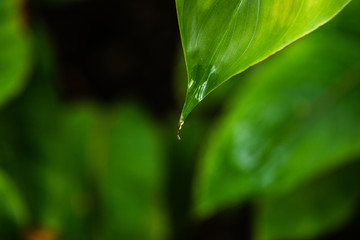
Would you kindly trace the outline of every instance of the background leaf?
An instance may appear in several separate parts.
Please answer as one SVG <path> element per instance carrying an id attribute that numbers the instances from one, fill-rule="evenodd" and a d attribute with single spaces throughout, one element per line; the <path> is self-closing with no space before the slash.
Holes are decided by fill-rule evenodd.
<path id="1" fill-rule="evenodd" d="M 227 1 L 213 0 L 176 0 L 181 37 L 184 50 L 188 74 L 188 85 L 186 98 L 180 121 L 180 125 L 196 105 L 207 95 L 222 83 L 230 78 L 262 60 L 325 23 L 340 11 L 350 0 L 329 1 L 297 0 L 286 1 L 278 0 L 231 0 Z"/>
<path id="2" fill-rule="evenodd" d="M 99 151 L 104 153 L 97 161 L 96 167 L 103 176 L 102 181 L 100 182 L 103 193 L 105 225 L 106 232 L 105 236 L 109 239 L 115 236 L 120 239 L 164 239 L 169 231 L 166 222 L 166 208 L 164 205 L 164 181 L 165 177 L 163 144 L 161 140 L 161 135 L 156 131 L 157 127 L 152 122 L 148 116 L 136 106 L 129 105 L 120 107 L 114 111 L 111 118 L 104 118 L 105 122 L 97 122 L 95 126 L 95 130 L 91 146 L 106 147 Z M 108 144 L 100 143 L 100 139 L 108 140 Z M 105 133 L 107 137 L 106 139 L 99 137 Z"/>
<path id="3" fill-rule="evenodd" d="M 0 237 L 2 238 L 6 236 L 2 235 L 8 233 L 15 234 L 11 231 L 17 231 L 26 225 L 29 219 L 28 210 L 23 197 L 18 188 L 12 180 L 0 169 Z"/>
<path id="4" fill-rule="evenodd" d="M 358 123 L 360 119 L 360 108 L 358 104 L 360 93 L 359 70 L 360 58 L 357 53 L 359 48 L 358 42 L 350 39 L 339 38 L 334 35 L 315 34 L 303 40 L 269 62 L 262 65 L 249 81 L 247 86 L 232 100 L 234 104 L 230 112 L 216 128 L 208 145 L 203 162 L 199 167 L 200 175 L 195 189 L 197 209 L 199 213 L 211 213 L 220 208 L 238 203 L 257 193 L 266 192 L 274 194 L 288 191 L 309 180 L 344 164 L 360 153 L 360 129 Z M 332 47 L 338 42 L 343 44 Z"/>
<path id="5" fill-rule="evenodd" d="M 356 163 L 338 170 L 331 174 L 284 195 L 280 196 L 275 196 L 261 197 L 258 201 L 258 210 L 255 219 L 255 231 L 256 239 L 262 240 L 289 239 L 313 239 L 323 233 L 333 232 L 343 225 L 346 220 L 355 213 L 354 210 L 357 206 L 360 195 L 360 190 L 359 186 L 360 182 L 359 171 L 360 163 Z"/>
<path id="6" fill-rule="evenodd" d="M 31 63 L 31 43 L 29 33 L 25 31 L 24 16 L 22 1 L 18 0 L 2 0 L 0 3 L 0 107 L 8 100 L 10 99 L 20 92 L 24 85 L 30 69 Z"/>

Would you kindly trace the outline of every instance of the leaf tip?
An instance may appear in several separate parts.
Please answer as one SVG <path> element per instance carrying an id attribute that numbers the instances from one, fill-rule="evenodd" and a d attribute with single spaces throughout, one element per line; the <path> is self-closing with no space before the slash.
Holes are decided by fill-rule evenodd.
<path id="1" fill-rule="evenodd" d="M 181 140 L 180 133 L 182 127 L 184 123 L 184 121 L 180 120 L 178 125 L 177 132 L 177 139 L 180 141 Z"/>

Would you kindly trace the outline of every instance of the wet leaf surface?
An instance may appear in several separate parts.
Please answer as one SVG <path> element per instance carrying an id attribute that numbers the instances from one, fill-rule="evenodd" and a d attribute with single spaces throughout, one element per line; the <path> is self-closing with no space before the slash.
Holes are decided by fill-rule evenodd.
<path id="1" fill-rule="evenodd" d="M 188 74 L 188 82 L 186 99 L 180 119 L 180 123 L 184 121 L 193 108 L 211 92 L 226 80 L 268 57 L 296 40 L 312 31 L 328 21 L 338 13 L 350 0 L 343 0 L 330 1 L 296 0 L 287 1 L 279 0 L 230 0 L 226 1 L 220 0 L 176 0 L 178 17 Z"/>

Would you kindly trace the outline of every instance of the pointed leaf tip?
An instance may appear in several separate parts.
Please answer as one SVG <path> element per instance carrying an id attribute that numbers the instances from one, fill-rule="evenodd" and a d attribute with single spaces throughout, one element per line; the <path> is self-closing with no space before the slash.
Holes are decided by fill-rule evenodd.
<path id="1" fill-rule="evenodd" d="M 211 92 L 227 80 L 270 56 L 329 21 L 351 1 L 349 0 L 338 0 L 334 1 L 322 0 L 293 0 L 289 1 L 277 0 L 230 0 L 226 1 L 216 0 L 176 0 L 177 11 L 180 31 L 187 69 L 188 77 L 187 95 L 182 114 L 184 120 L 195 107 Z"/>
<path id="2" fill-rule="evenodd" d="M 177 134 L 177 139 L 180 141 L 181 140 L 180 133 L 182 127 L 184 123 L 183 121 L 180 121 L 178 125 Z"/>

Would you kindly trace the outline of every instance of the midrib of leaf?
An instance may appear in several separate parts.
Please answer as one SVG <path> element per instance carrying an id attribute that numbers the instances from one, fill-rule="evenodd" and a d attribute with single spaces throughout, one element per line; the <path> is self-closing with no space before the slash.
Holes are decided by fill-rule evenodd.
<path id="1" fill-rule="evenodd" d="M 215 49 L 212 53 L 210 58 L 207 62 L 211 65 L 215 58 L 219 56 L 219 52 L 221 48 L 225 45 L 226 40 L 231 40 L 231 37 L 227 37 L 231 34 L 229 33 L 234 33 L 236 25 L 234 24 L 235 20 L 240 16 L 238 14 L 242 9 L 248 0 L 240 0 L 236 9 L 232 14 L 225 28 L 225 32 L 222 35 L 219 42 L 215 44 Z M 186 116 L 184 116 L 184 109 L 188 100 L 189 86 L 189 81 L 192 77 L 190 72 L 188 66 L 186 59 L 187 59 L 187 55 L 183 43 L 183 47 L 185 59 L 188 78 L 188 90 L 185 97 L 186 101 L 183 107 L 179 122 L 179 131 L 185 120 Z M 254 40 L 257 30 L 259 20 L 260 8 L 260 0 L 256 0 L 257 2 L 257 10 L 256 21 L 252 35 L 252 36 L 245 49 L 239 58 L 240 58 L 247 52 Z M 210 71 L 207 75 L 203 75 L 200 80 L 198 88 L 193 91 L 196 92 L 202 91 L 202 85 L 207 82 L 210 78 L 214 71 Z M 197 98 L 197 102 L 199 102 L 203 99 L 223 83 L 226 81 L 222 82 L 215 88 L 205 92 L 201 97 L 201 99 Z M 217 1 L 207 15 L 207 19 L 214 10 L 220 1 Z M 203 31 L 202 29 L 198 34 L 195 46 L 197 46 L 199 37 Z M 221 56 L 222 60 L 225 56 L 225 54 Z M 204 25 L 206 21 L 203 21 L 202 27 Z M 182 19 L 184 16 L 182 13 Z M 179 22 L 180 26 L 182 24 Z"/>

